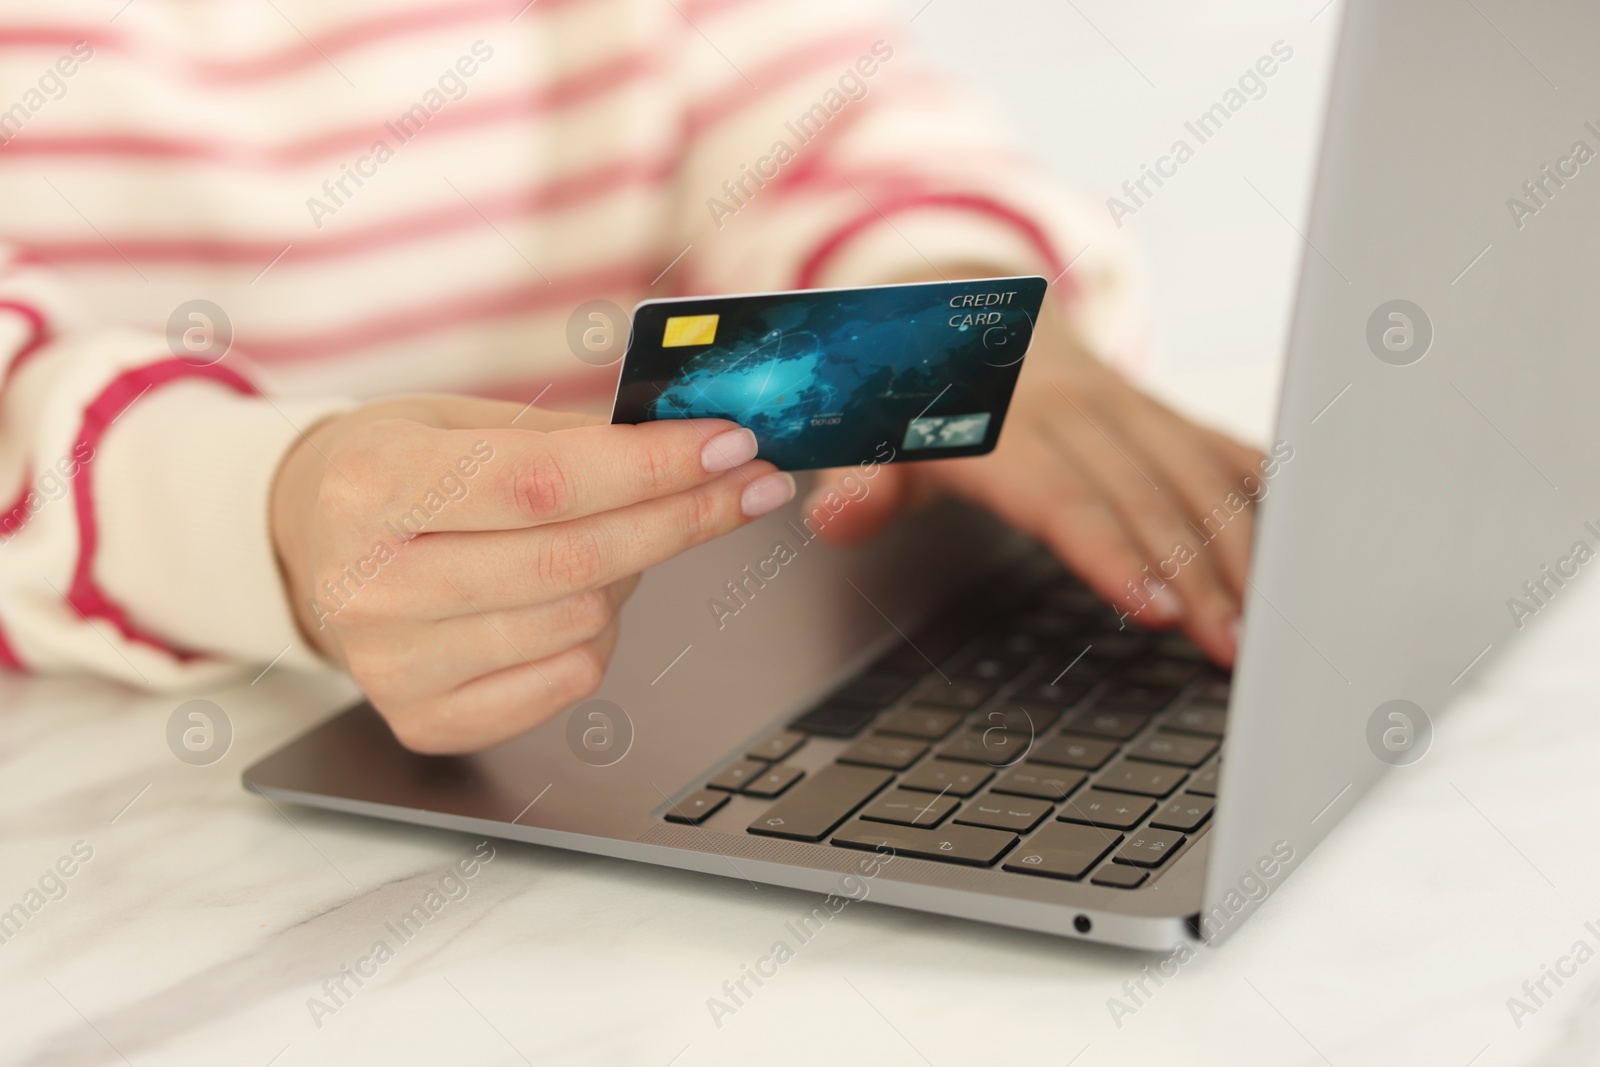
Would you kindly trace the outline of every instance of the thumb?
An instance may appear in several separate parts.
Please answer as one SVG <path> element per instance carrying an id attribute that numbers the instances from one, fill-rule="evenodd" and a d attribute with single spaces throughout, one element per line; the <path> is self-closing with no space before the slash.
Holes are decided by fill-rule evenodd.
<path id="1" fill-rule="evenodd" d="M 907 502 L 910 496 L 910 472 L 903 467 L 880 465 L 870 475 L 854 467 L 821 470 L 804 506 L 805 519 L 825 540 L 840 544 L 854 543 L 876 535 Z"/>
<path id="2" fill-rule="evenodd" d="M 527 404 L 467 396 L 421 394 L 371 403 L 352 413 L 361 419 L 396 418 L 408 419 L 441 429 L 467 429 L 512 428 L 525 430 L 550 431 L 606 423 L 606 419 L 582 414 L 549 410 Z"/>

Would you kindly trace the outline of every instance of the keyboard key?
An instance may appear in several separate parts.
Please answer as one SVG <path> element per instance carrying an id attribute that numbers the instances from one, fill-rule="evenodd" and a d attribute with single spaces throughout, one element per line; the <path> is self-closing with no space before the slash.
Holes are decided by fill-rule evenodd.
<path id="1" fill-rule="evenodd" d="M 1169 687 L 1183 687 L 1199 676 L 1203 668 L 1202 663 L 1172 659 L 1151 659 L 1137 662 L 1117 674 L 1120 681 L 1146 686 Z"/>
<path id="2" fill-rule="evenodd" d="M 1148 736 L 1128 749 L 1128 755 L 1139 759 L 1191 768 L 1197 767 L 1213 755 L 1221 743 L 1217 739 L 1158 731 Z"/>
<path id="3" fill-rule="evenodd" d="M 1035 744 L 1029 754 L 1029 758 L 1033 761 L 1090 770 L 1097 769 L 1105 764 L 1120 747 L 1114 742 L 1092 738 L 1069 735 L 1059 735 Z"/>
<path id="4" fill-rule="evenodd" d="M 1195 775 L 1188 785 L 1188 791 L 1197 794 L 1215 797 L 1217 791 L 1219 764 L 1215 762 Z"/>
<path id="5" fill-rule="evenodd" d="M 1162 806 L 1150 823 L 1152 827 L 1191 833 L 1205 823 L 1212 813 L 1215 801 L 1211 798 L 1187 793 L 1172 799 Z"/>
<path id="6" fill-rule="evenodd" d="M 1164 658 L 1190 661 L 1204 665 L 1208 661 L 1204 652 L 1188 638 L 1178 633 L 1169 633 L 1159 640 L 1155 650 L 1156 654 Z"/>
<path id="7" fill-rule="evenodd" d="M 974 724 L 986 728 L 998 728 L 1036 737 L 1051 728 L 1064 711 L 1060 706 L 1033 701 L 1011 701 L 981 714 Z"/>
<path id="8" fill-rule="evenodd" d="M 1150 685 L 1122 682 L 1116 682 L 1095 698 L 1092 707 L 1112 711 L 1153 712 L 1164 710 L 1179 696 L 1179 687 L 1172 685 Z"/>
<path id="9" fill-rule="evenodd" d="M 767 770 L 767 764 L 758 760 L 743 759 L 725 768 L 707 783 L 708 788 L 736 792 L 742 789 L 747 783 Z"/>
<path id="10" fill-rule="evenodd" d="M 1059 681 L 1043 681 L 1024 690 L 1018 699 L 1030 706 L 1037 703 L 1063 708 L 1077 703 L 1094 687 L 1093 679 L 1074 677 L 1076 667 L 1061 677 Z M 1048 677 L 1053 679 L 1061 674 L 1059 669 Z"/>
<path id="11" fill-rule="evenodd" d="M 760 798 L 776 798 L 804 776 L 805 772 L 802 768 L 787 765 L 770 766 L 765 772 L 753 779 L 744 787 L 743 794 Z"/>
<path id="12" fill-rule="evenodd" d="M 1066 647 L 1056 655 L 1046 658 L 1039 673 L 1037 685 L 1049 684 L 1055 686 L 1081 685 L 1092 689 L 1097 682 L 1111 674 L 1118 665 L 1118 661 L 1090 658 L 1086 653 L 1087 645 L 1082 637 L 1067 643 Z M 1048 694 L 1041 691 L 1034 694 L 1042 699 L 1048 699 Z"/>
<path id="13" fill-rule="evenodd" d="M 1053 809 L 1049 803 L 1038 799 L 1003 795 L 989 792 L 969 802 L 954 821 L 959 824 L 981 826 L 1025 834 L 1050 815 Z"/>
<path id="14" fill-rule="evenodd" d="M 991 655 L 974 659 L 959 667 L 954 676 L 961 679 L 971 679 L 998 685 L 1004 684 L 1018 677 L 1032 662 L 1031 657 L 1022 657 Z"/>
<path id="15" fill-rule="evenodd" d="M 1154 797 L 1165 797 L 1174 792 L 1187 776 L 1185 771 L 1179 768 L 1123 758 L 1099 774 L 1094 783 L 1096 788 L 1137 794 Z"/>
<path id="16" fill-rule="evenodd" d="M 1155 806 L 1155 802 L 1144 798 L 1089 789 L 1067 802 L 1057 816 L 1058 820 L 1128 831 L 1138 825 Z"/>
<path id="17" fill-rule="evenodd" d="M 1050 608 L 1042 608 L 1019 620 L 1018 625 L 1048 642 L 1057 643 L 1086 628 L 1083 620 Z"/>
<path id="18" fill-rule="evenodd" d="M 1045 598 L 1044 602 L 1048 605 L 1073 615 L 1095 615 L 1103 611 L 1107 606 L 1105 602 L 1085 586 L 1074 584 L 1067 584 L 1052 590 Z"/>
<path id="19" fill-rule="evenodd" d="M 899 783 L 902 788 L 937 793 L 945 793 L 958 797 L 970 797 L 993 777 L 993 770 L 979 765 L 957 763 L 934 759 L 923 764 L 904 776 Z"/>
<path id="20" fill-rule="evenodd" d="M 1113 858 L 1116 863 L 1146 868 L 1158 867 L 1187 840 L 1183 834 L 1172 831 L 1148 829 L 1132 836 Z"/>
<path id="21" fill-rule="evenodd" d="M 946 681 L 942 678 L 935 677 L 927 680 L 915 691 L 915 699 L 920 702 L 963 711 L 974 710 L 992 697 L 997 690 L 996 686 L 986 682 L 959 680 Z"/>
<path id="22" fill-rule="evenodd" d="M 1077 881 L 1081 879 L 1104 856 L 1120 843 L 1123 835 L 1089 826 L 1081 826 L 1056 822 L 1048 824 L 1019 847 L 1002 867 L 1005 871 Z"/>
<path id="23" fill-rule="evenodd" d="M 879 823 L 855 822 L 833 837 L 832 843 L 841 847 L 871 849 L 890 848 L 897 855 L 975 866 L 990 866 L 1017 841 L 1016 834 L 989 829 L 954 824 L 940 829 L 902 828 Z"/>
<path id="24" fill-rule="evenodd" d="M 1092 707 L 1073 713 L 1064 723 L 1063 728 L 1073 733 L 1109 738 L 1120 741 L 1128 740 L 1145 727 L 1152 720 L 1149 714 L 1123 710 L 1105 710 Z"/>
<path id="25" fill-rule="evenodd" d="M 1163 728 L 1215 737 L 1224 737 L 1228 709 L 1224 703 L 1196 702 L 1164 712 L 1157 721 Z"/>
<path id="26" fill-rule="evenodd" d="M 810 734 L 844 738 L 852 737 L 873 720 L 879 710 L 869 706 L 831 700 L 827 700 L 789 724 L 791 729 Z"/>
<path id="27" fill-rule="evenodd" d="M 888 712 L 877 724 L 877 732 L 936 740 L 944 738 L 962 721 L 963 715 L 957 711 L 920 704 L 913 705 Z"/>
<path id="28" fill-rule="evenodd" d="M 1011 732 L 999 729 L 974 729 L 957 737 L 942 747 L 937 755 L 943 759 L 985 764 L 992 767 L 1004 767 L 1020 761 L 1028 752 L 1032 739 L 1029 735 Z"/>
<path id="29" fill-rule="evenodd" d="M 899 789 L 895 789 L 885 794 L 870 804 L 861 812 L 860 819 L 923 827 L 935 827 L 961 804 L 957 797 L 947 795 L 939 796 Z"/>
<path id="30" fill-rule="evenodd" d="M 791 790 L 749 825 L 747 832 L 806 841 L 819 841 L 894 778 L 889 771 L 834 763 L 823 768 Z"/>
<path id="31" fill-rule="evenodd" d="M 773 735 L 751 747 L 745 754 L 749 758 L 776 762 L 786 758 L 804 744 L 806 739 L 804 734 L 786 730 Z"/>
<path id="32" fill-rule="evenodd" d="M 1114 862 L 1103 867 L 1091 879 L 1092 885 L 1126 889 L 1134 889 L 1144 884 L 1150 877 L 1147 871 L 1134 867 L 1121 865 Z"/>
<path id="33" fill-rule="evenodd" d="M 1085 641 L 1088 650 L 1085 654 L 1085 659 L 1126 661 L 1134 659 L 1144 650 L 1148 643 L 1146 635 L 1136 631 L 1105 630 L 1088 636 Z"/>
<path id="34" fill-rule="evenodd" d="M 917 680 L 920 675 L 894 672 L 871 671 L 852 680 L 834 692 L 831 697 L 836 700 L 866 705 L 881 709 L 893 703 L 906 693 Z"/>
<path id="35" fill-rule="evenodd" d="M 874 669 L 892 672 L 921 673 L 946 660 L 967 642 L 972 630 L 973 620 L 956 615 L 947 615 L 917 630 L 910 639 L 902 642 L 883 657 Z"/>
<path id="36" fill-rule="evenodd" d="M 1084 771 L 1062 770 L 1031 762 L 1025 762 L 1007 771 L 993 787 L 993 791 L 1032 797 L 1059 802 L 1084 782 L 1087 776 Z"/>
<path id="37" fill-rule="evenodd" d="M 929 746 L 924 741 L 873 734 L 856 742 L 837 757 L 838 762 L 880 767 L 895 770 L 903 770 L 911 765 L 927 751 Z"/>
<path id="38" fill-rule="evenodd" d="M 1044 647 L 1039 637 L 1028 628 L 1014 621 L 1010 624 L 1012 629 L 1002 637 L 984 642 L 982 646 L 984 654 L 1027 658 L 1036 657 L 1044 651 Z"/>
<path id="39" fill-rule="evenodd" d="M 1203 683 L 1196 691 L 1196 700 L 1226 705 L 1231 698 L 1231 682 L 1226 680 L 1219 680 Z"/>
<path id="40" fill-rule="evenodd" d="M 707 789 L 701 789 L 677 802 L 666 811 L 665 817 L 668 821 L 690 825 L 698 825 L 726 804 L 729 798 L 728 793 Z"/>

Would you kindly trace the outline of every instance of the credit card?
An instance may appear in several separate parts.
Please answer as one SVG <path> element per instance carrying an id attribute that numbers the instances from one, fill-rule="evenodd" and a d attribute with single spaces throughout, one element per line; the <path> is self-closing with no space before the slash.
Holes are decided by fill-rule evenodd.
<path id="1" fill-rule="evenodd" d="M 980 455 L 994 449 L 1048 284 L 1041 276 L 988 279 L 646 301 L 635 309 L 611 422 L 640 423 L 664 419 L 718 417 L 737 422 L 756 433 L 760 457 L 787 471 Z"/>

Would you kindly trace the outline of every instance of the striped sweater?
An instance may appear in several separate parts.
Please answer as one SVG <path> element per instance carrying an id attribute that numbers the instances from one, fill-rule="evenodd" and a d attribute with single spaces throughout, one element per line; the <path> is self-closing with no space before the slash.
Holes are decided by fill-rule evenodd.
<path id="1" fill-rule="evenodd" d="M 317 663 L 297 633 L 275 563 L 266 514 L 275 467 L 309 425 L 360 400 L 398 392 L 451 391 L 593 408 L 614 386 L 616 368 L 590 367 L 568 344 L 568 320 L 585 301 L 875 282 L 955 263 L 1046 273 L 1089 349 L 1112 358 L 1130 340 L 1126 273 L 1099 216 L 1064 195 L 1017 150 L 970 89 L 919 57 L 903 16 L 854 0 L 132 0 L 0 0 L 0 666 L 42 672 L 89 671 L 148 688 L 207 683 L 252 662 Z"/>

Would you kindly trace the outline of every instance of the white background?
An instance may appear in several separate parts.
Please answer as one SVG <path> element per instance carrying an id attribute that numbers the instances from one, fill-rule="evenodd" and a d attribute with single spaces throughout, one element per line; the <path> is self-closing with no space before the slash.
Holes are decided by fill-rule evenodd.
<path id="1" fill-rule="evenodd" d="M 1340 9 L 1321 0 L 1230 0 L 1224 3 L 1009 0 L 1003 3 L 907 0 L 901 6 L 940 58 L 990 93 L 1034 154 L 1060 175 L 1104 202 L 1183 137 L 1197 152 L 1125 226 L 1143 252 L 1157 337 L 1149 384 L 1183 408 L 1258 441 L 1268 437 L 1292 295 L 1303 245 L 1286 217 L 1299 227 L 1308 207 L 1319 123 Z M 1281 39 L 1295 54 L 1215 137 L 1201 145 L 1182 127 L 1210 106 Z"/>

